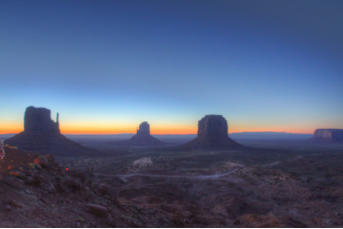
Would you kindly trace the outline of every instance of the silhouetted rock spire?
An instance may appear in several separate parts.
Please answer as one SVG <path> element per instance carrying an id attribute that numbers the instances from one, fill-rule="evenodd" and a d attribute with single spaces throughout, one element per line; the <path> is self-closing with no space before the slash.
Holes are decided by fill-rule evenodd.
<path id="1" fill-rule="evenodd" d="M 139 125 L 139 129 L 137 131 L 137 136 L 150 136 L 150 126 L 148 122 L 145 121 L 143 122 Z"/>
<path id="2" fill-rule="evenodd" d="M 59 130 L 59 113 L 57 111 L 56 118 L 56 122 L 58 130 Z"/>

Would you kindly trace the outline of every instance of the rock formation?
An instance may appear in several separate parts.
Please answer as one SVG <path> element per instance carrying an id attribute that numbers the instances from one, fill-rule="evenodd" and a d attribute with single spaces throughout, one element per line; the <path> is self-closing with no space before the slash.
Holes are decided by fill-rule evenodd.
<path id="1" fill-rule="evenodd" d="M 316 130 L 315 131 L 313 137 L 314 140 L 320 142 L 343 142 L 343 129 L 318 129 Z"/>
<path id="2" fill-rule="evenodd" d="M 119 145 L 138 146 L 160 146 L 165 144 L 165 143 L 154 137 L 150 135 L 150 126 L 148 122 L 144 121 L 139 125 L 139 129 L 137 131 L 136 135 L 132 136 L 129 140 L 120 142 Z"/>
<path id="3" fill-rule="evenodd" d="M 51 111 L 45 108 L 36 108 L 31 106 L 26 109 L 25 113 L 24 122 L 24 131 L 6 140 L 6 143 L 10 145 L 17 146 L 19 149 L 31 151 L 44 154 L 53 154 L 57 156 L 73 156 L 77 155 L 91 152 L 92 151 L 68 139 L 60 133 L 59 126 L 59 116 L 57 113 L 56 122 L 50 119 Z"/>
<path id="4" fill-rule="evenodd" d="M 193 140 L 185 144 L 184 147 L 189 148 L 202 149 L 200 148 L 209 149 L 216 149 L 235 148 L 240 147 L 240 145 L 228 137 L 228 125 L 226 120 L 223 116 L 219 115 L 207 115 L 201 119 L 198 123 L 198 136 Z"/>
<path id="5" fill-rule="evenodd" d="M 56 122 L 51 121 L 51 112 L 49 109 L 43 108 L 36 108 L 31 106 L 26 109 L 24 119 L 24 132 L 28 133 L 37 134 L 41 134 L 56 135 L 60 134 L 58 119 L 58 113 L 57 115 Z"/>
<path id="6" fill-rule="evenodd" d="M 146 136 L 150 136 L 150 127 L 149 123 L 145 121 L 146 122 L 142 122 L 139 126 L 139 129 L 137 131 L 137 136 L 142 136 L 140 137 Z"/>

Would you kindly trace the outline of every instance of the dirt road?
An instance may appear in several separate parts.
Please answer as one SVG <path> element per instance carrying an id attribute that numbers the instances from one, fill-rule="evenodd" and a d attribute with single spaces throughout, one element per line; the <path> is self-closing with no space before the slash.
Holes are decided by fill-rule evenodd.
<path id="1" fill-rule="evenodd" d="M 94 175 L 98 176 L 111 177 L 117 177 L 125 181 L 132 177 L 144 177 L 163 178 L 167 178 L 186 179 L 207 180 L 224 178 L 224 177 L 234 173 L 238 170 L 238 168 L 227 172 L 207 175 L 170 175 L 158 174 L 138 173 L 121 174 L 113 175 L 101 173 L 95 173 Z"/>

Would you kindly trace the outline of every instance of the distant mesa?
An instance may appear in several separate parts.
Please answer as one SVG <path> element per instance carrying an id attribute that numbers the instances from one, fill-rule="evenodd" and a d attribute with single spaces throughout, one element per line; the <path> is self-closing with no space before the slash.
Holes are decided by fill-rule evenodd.
<path id="1" fill-rule="evenodd" d="M 144 121 L 139 125 L 139 129 L 137 131 L 136 135 L 132 136 L 129 140 L 119 142 L 120 145 L 137 146 L 160 146 L 165 145 L 165 143 L 154 137 L 150 135 L 150 126 L 148 122 Z"/>
<path id="2" fill-rule="evenodd" d="M 6 143 L 13 146 L 17 146 L 19 149 L 31 151 L 44 154 L 52 154 L 58 156 L 73 156 L 90 152 L 92 151 L 68 139 L 60 133 L 59 124 L 59 115 L 57 112 L 56 123 L 51 118 L 51 110 L 44 108 L 38 108 L 31 106 L 26 108 L 24 119 L 24 131 L 6 140 Z"/>
<path id="3" fill-rule="evenodd" d="M 340 143 L 338 142 L 343 142 L 343 129 L 316 129 L 313 136 L 313 140 L 317 141 L 318 142 L 335 142 Z"/>
<path id="4" fill-rule="evenodd" d="M 58 112 L 56 118 L 56 122 L 51 121 L 51 112 L 49 109 L 43 108 L 36 108 L 32 106 L 31 106 L 26 109 L 24 117 L 24 132 L 26 133 L 37 134 L 58 135 L 60 134 L 59 125 L 59 115 Z"/>
<path id="5" fill-rule="evenodd" d="M 189 142 L 184 145 L 185 148 L 204 149 L 228 149 L 241 147 L 242 146 L 229 138 L 228 133 L 228 125 L 226 120 L 223 116 L 219 115 L 207 115 L 201 119 L 198 123 L 198 133 L 197 137 L 193 140 Z"/>
<path id="6" fill-rule="evenodd" d="M 139 126 L 139 130 L 138 128 L 136 136 L 140 136 L 141 137 L 146 136 L 150 136 L 150 127 L 149 123 L 145 121 L 146 122 L 142 122 Z"/>

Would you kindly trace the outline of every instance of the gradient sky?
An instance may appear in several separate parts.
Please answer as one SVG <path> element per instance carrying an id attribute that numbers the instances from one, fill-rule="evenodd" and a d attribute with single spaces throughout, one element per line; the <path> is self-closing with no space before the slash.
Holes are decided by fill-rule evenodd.
<path id="1" fill-rule="evenodd" d="M 230 132 L 249 131 L 280 131 L 310 133 L 317 128 L 343 128 L 343 1 L 322 0 L 248 1 L 181 0 L 145 1 L 66 0 L 52 1 L 0 0 L 0 133 L 14 133 L 22 130 L 24 109 L 30 105 L 50 108 L 53 114 L 60 112 L 62 133 L 133 133 L 141 121 L 150 121 L 152 133 L 195 133 L 198 120 L 205 114 L 222 114 L 228 119 Z"/>

